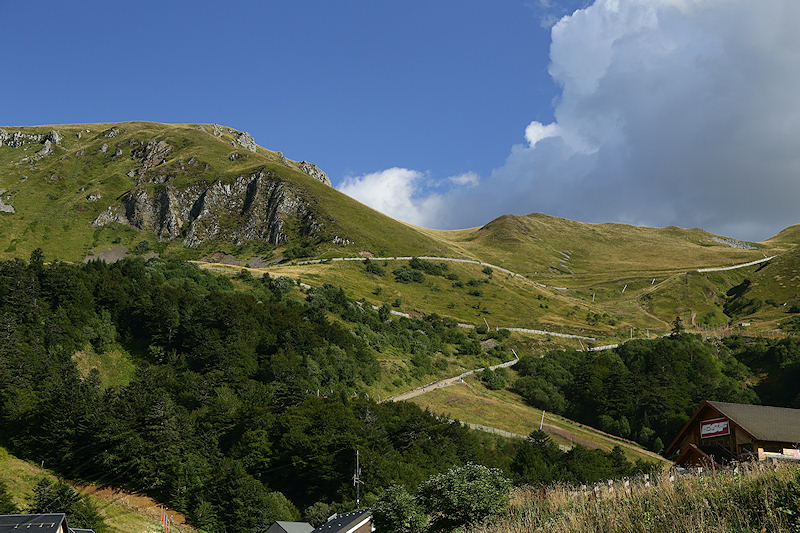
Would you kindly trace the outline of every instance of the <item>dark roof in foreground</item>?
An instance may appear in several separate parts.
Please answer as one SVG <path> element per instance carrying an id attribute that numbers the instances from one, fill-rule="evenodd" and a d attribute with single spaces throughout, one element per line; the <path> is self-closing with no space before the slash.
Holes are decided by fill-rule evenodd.
<path id="1" fill-rule="evenodd" d="M 58 533 L 60 526 L 66 522 L 65 514 L 61 513 L 54 513 L 52 514 L 24 514 L 0 515 L 0 533 L 12 532 L 29 531 L 34 530 L 38 533 Z"/>
<path id="2" fill-rule="evenodd" d="M 365 519 L 371 516 L 371 509 L 362 509 L 360 510 L 353 511 L 346 513 L 340 514 L 314 530 L 313 533 L 345 533 Z"/>
<path id="3" fill-rule="evenodd" d="M 796 443 L 800 443 L 800 409 L 754 405 L 709 401 L 708 403 L 758 440 Z"/>
<path id="4" fill-rule="evenodd" d="M 287 533 L 310 533 L 315 529 L 311 525 L 305 522 L 277 521 L 268 529 L 268 531 L 277 529 L 272 526 L 276 526 Z"/>

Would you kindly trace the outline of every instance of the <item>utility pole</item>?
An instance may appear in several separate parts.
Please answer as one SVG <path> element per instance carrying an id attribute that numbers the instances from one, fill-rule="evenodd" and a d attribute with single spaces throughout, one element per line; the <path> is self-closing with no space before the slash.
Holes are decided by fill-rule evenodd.
<path id="1" fill-rule="evenodd" d="M 540 432 L 543 428 L 543 423 L 545 414 L 545 410 L 542 410 L 542 415 L 540 425 Z"/>
<path id="2" fill-rule="evenodd" d="M 356 507 L 359 508 L 360 506 L 360 485 L 364 483 L 360 479 L 361 472 L 360 465 L 360 454 L 358 450 L 356 452 L 356 463 L 355 472 L 353 478 L 353 483 L 356 488 L 357 493 L 356 498 Z"/>

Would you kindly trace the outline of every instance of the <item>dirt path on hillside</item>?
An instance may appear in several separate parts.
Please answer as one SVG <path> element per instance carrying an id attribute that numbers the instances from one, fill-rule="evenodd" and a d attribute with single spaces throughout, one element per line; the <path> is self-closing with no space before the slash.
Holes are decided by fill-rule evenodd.
<path id="1" fill-rule="evenodd" d="M 93 495 L 110 505 L 112 502 L 130 509 L 141 515 L 151 519 L 155 524 L 160 524 L 162 504 L 146 495 L 131 492 L 118 488 L 94 485 L 78 485 L 81 492 Z M 174 527 L 173 530 L 179 533 L 197 533 L 197 530 L 188 524 L 186 516 L 178 511 L 167 509 L 167 514 Z"/>

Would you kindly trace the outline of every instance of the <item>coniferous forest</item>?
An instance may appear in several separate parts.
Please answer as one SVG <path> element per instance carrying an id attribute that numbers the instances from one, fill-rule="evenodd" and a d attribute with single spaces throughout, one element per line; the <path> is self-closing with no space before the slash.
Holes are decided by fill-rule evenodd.
<path id="1" fill-rule="evenodd" d="M 202 271 L 192 264 L 177 261 L 128 259 L 109 265 L 98 261 L 85 264 L 48 263 L 37 250 L 28 262 L 17 260 L 0 262 L 0 443 L 21 457 L 43 463 L 68 480 L 94 482 L 143 491 L 186 513 L 194 525 L 207 531 L 257 531 L 274 520 L 313 519 L 314 515 L 355 506 L 352 478 L 356 449 L 362 456 L 363 503 L 371 504 L 394 484 L 414 490 L 433 475 L 470 462 L 497 468 L 516 483 L 585 482 L 632 474 L 650 467 L 629 462 L 618 449 L 607 452 L 576 447 L 565 453 L 539 432 L 526 441 L 506 440 L 442 420 L 408 403 L 377 403 L 364 392 L 383 375 L 377 354 L 391 349 L 408 355 L 414 370 L 429 372 L 442 351 L 468 353 L 481 349 L 477 335 L 435 315 L 412 319 L 391 317 L 387 309 L 376 310 L 347 298 L 341 289 L 328 284 L 299 293 L 290 278 L 225 277 Z M 754 345 L 733 339 L 717 357 L 717 348 L 689 335 L 649 343 L 635 342 L 605 353 L 554 352 L 544 358 L 524 356 L 519 365 L 520 378 L 511 385 L 531 403 L 637 440 L 659 452 L 666 438 L 686 421 L 701 397 L 758 403 L 760 395 L 786 405 L 796 403 L 785 382 L 798 364 L 783 357 L 797 351 L 780 343 Z M 133 362 L 130 378 L 123 383 L 103 384 L 98 370 L 81 371 L 76 354 L 90 350 L 99 353 L 121 346 Z M 756 361 L 769 367 L 757 390 L 743 386 Z M 506 358 L 504 335 L 496 335 L 495 357 Z"/>
<path id="2" fill-rule="evenodd" d="M 28 262 L 17 260 L 0 262 L 0 443 L 21 457 L 43 463 L 68 480 L 81 480 L 141 490 L 186 513 L 194 525 L 208 531 L 257 531 L 276 519 L 294 520 L 320 509 L 345 510 L 355 505 L 352 481 L 356 450 L 361 451 L 365 502 L 374 501 L 392 483 L 412 488 L 436 473 L 471 462 L 499 468 L 511 476 L 513 463 L 531 455 L 521 444 L 466 429 L 458 423 L 443 421 L 409 403 L 375 403 L 362 392 L 382 374 L 376 350 L 396 349 L 409 354 L 416 369 L 430 366 L 439 350 L 480 350 L 474 336 L 433 315 L 422 319 L 390 319 L 387 309 L 374 310 L 347 299 L 341 290 L 328 284 L 312 290 L 301 300 L 288 278 L 248 278 L 236 280 L 204 272 L 186 262 L 131 259 L 110 265 L 100 262 L 77 265 L 55 262 L 48 264 L 37 250 Z M 99 353 L 119 345 L 133 358 L 135 370 L 127 383 L 104 386 L 97 370 L 81 373 L 74 354 L 91 349 Z M 597 457 L 599 470 L 590 476 L 635 468 L 609 453 L 581 450 Z M 569 462 L 571 456 L 557 450 L 548 460 Z"/>

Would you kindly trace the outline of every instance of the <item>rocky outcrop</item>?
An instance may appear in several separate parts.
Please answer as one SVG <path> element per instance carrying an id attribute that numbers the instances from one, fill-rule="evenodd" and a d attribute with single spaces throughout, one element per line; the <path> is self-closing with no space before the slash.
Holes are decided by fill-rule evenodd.
<path id="1" fill-rule="evenodd" d="M 164 162 L 173 151 L 173 146 L 163 140 L 159 141 L 151 140 L 147 144 L 132 151 L 132 157 L 141 161 L 142 167 L 142 172 L 159 165 Z"/>
<path id="2" fill-rule="evenodd" d="M 45 157 L 53 152 L 51 140 L 46 139 L 42 148 L 34 154 L 39 158 Z"/>
<path id="3" fill-rule="evenodd" d="M 52 153 L 52 145 L 60 145 L 62 137 L 56 130 L 52 130 L 47 134 L 29 134 L 18 131 L 10 133 L 0 128 L 0 147 L 5 146 L 13 148 L 18 148 L 28 144 L 35 144 L 40 143 L 44 145 L 36 154 L 39 157 L 43 157 Z"/>
<path id="4" fill-rule="evenodd" d="M 93 225 L 101 226 L 114 222 L 130 225 L 139 229 L 152 231 L 164 241 L 183 239 L 184 246 L 195 247 L 209 240 L 224 239 L 239 244 L 255 240 L 262 240 L 272 244 L 287 242 L 286 221 L 305 235 L 314 235 L 319 231 L 320 225 L 302 197 L 285 182 L 276 178 L 270 172 L 260 171 L 252 175 L 239 177 L 233 182 L 227 183 L 217 180 L 210 184 L 202 183 L 179 189 L 166 185 L 156 192 L 144 185 L 139 185 L 123 197 L 121 205 L 112 206 L 95 220 Z"/>
<path id="5" fill-rule="evenodd" d="M 62 138 L 62 137 L 56 130 L 52 130 L 46 135 L 45 139 L 53 144 L 58 145 L 60 145 Z"/>
<path id="6" fill-rule="evenodd" d="M 106 138 L 113 138 L 118 136 L 121 132 L 119 128 L 115 126 L 103 131 L 101 135 Z"/>
<path id="7" fill-rule="evenodd" d="M 328 175 L 316 165 L 312 163 L 305 161 L 301 161 L 299 164 L 301 169 L 308 175 L 329 186 L 333 185 Z"/>
<path id="8" fill-rule="evenodd" d="M 257 152 L 257 146 L 253 138 L 249 133 L 245 132 L 240 132 L 236 140 L 238 144 L 252 152 Z"/>
<path id="9" fill-rule="evenodd" d="M 15 210 L 13 206 L 9 204 L 5 204 L 3 201 L 2 196 L 6 191 L 2 189 L 0 189 L 0 212 L 12 214 L 16 213 L 15 212 Z"/>

